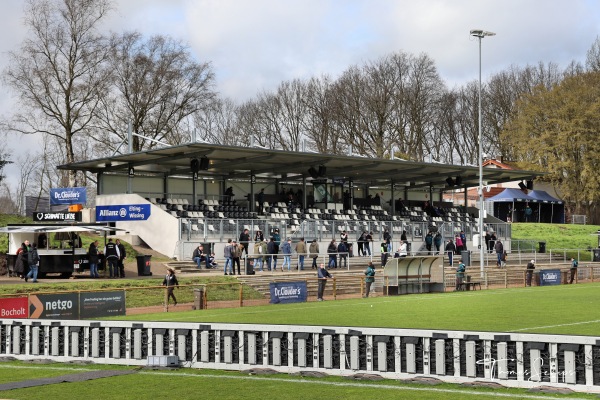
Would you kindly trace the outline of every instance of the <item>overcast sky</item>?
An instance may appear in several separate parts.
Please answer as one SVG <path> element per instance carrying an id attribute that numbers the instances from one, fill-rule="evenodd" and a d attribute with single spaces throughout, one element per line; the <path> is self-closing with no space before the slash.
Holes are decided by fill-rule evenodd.
<path id="1" fill-rule="evenodd" d="M 262 90 L 273 90 L 281 81 L 327 74 L 335 78 L 350 65 L 365 63 L 398 50 L 415 54 L 426 53 L 434 60 L 442 78 L 451 87 L 478 78 L 478 43 L 469 34 L 470 29 L 480 29 L 496 32 L 496 36 L 483 39 L 482 47 L 483 79 L 513 64 L 522 66 L 539 62 L 554 62 L 563 67 L 573 60 L 584 62 L 587 51 L 600 32 L 600 0 L 292 0 L 115 0 L 115 10 L 105 24 L 106 31 L 137 30 L 147 35 L 166 34 L 188 43 L 197 60 L 211 62 L 216 76 L 217 92 L 238 102 L 249 99 Z M 0 68 L 6 66 L 6 51 L 17 50 L 26 33 L 26 28 L 22 25 L 24 0 L 0 0 Z M 4 87 L 0 92 L 0 114 L 4 117 L 10 115 L 14 101 Z M 30 137 L 24 139 L 11 136 L 8 145 L 14 152 L 37 139 Z M 4 172 L 12 178 L 15 174 L 14 168 L 7 167 Z"/>

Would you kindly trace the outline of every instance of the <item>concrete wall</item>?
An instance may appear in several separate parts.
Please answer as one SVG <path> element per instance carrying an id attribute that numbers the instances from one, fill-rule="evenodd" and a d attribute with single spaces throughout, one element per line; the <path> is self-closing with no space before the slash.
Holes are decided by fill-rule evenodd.
<path id="1" fill-rule="evenodd" d="M 179 224 L 177 218 L 165 212 L 155 205 L 152 204 L 137 194 L 115 194 L 113 195 L 101 195 L 96 197 L 96 205 L 116 205 L 147 204 L 151 204 L 151 210 L 149 218 L 144 221 L 131 221 L 117 222 L 115 227 L 123 229 L 134 235 L 138 235 L 140 239 L 147 243 L 149 247 L 167 256 L 172 257 L 175 255 L 179 238 Z"/>

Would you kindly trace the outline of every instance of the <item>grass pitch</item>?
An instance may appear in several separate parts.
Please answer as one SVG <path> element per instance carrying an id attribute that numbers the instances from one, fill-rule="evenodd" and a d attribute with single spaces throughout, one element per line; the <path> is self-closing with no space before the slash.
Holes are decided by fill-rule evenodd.
<path id="1" fill-rule="evenodd" d="M 410 328 L 423 329 L 537 333 L 575 335 L 597 335 L 600 330 L 600 309 L 596 306 L 600 300 L 600 283 L 489 290 L 398 296 L 382 296 L 374 298 L 259 306 L 233 309 L 221 309 L 136 315 L 124 318 L 132 320 L 231 323 L 344 326 L 361 327 Z"/>

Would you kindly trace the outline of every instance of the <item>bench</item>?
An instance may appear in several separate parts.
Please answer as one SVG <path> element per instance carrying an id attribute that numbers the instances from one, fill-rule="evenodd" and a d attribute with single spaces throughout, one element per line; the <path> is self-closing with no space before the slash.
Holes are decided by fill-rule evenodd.
<path id="1" fill-rule="evenodd" d="M 481 291 L 481 283 L 479 282 L 472 282 L 468 281 L 470 282 L 464 282 L 460 284 L 459 283 L 458 290 L 461 291 L 465 291 L 476 290 L 477 286 Z"/>

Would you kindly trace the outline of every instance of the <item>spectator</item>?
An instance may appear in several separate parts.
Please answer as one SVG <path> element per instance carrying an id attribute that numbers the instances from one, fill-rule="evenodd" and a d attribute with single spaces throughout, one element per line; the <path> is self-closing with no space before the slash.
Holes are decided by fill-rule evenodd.
<path id="1" fill-rule="evenodd" d="M 319 255 L 319 251 L 320 253 L 318 242 L 314 238 L 311 244 L 310 243 L 309 251 L 309 255 L 312 259 L 312 264 L 311 269 L 317 269 L 317 259 Z"/>
<path id="2" fill-rule="evenodd" d="M 261 215 L 265 214 L 264 213 L 264 197 L 265 193 L 264 192 L 264 188 L 262 188 L 257 196 L 258 208 L 257 212 Z"/>
<path id="3" fill-rule="evenodd" d="M 254 240 L 256 242 L 263 242 L 265 238 L 263 232 L 261 230 L 257 230 L 255 233 Z"/>
<path id="4" fill-rule="evenodd" d="M 462 240 L 459 234 L 455 235 L 455 240 L 456 254 L 459 255 L 460 255 L 463 248 L 463 245 Z"/>
<path id="5" fill-rule="evenodd" d="M 206 268 L 209 269 L 209 263 L 208 259 L 207 254 L 204 253 L 203 247 L 201 244 L 194 250 L 192 260 L 197 264 L 197 268 L 201 270 L 201 262 L 205 260 Z"/>
<path id="6" fill-rule="evenodd" d="M 284 260 L 282 266 L 282 273 L 287 263 L 288 268 L 288 271 L 290 271 L 291 265 L 291 253 L 292 255 L 291 239 L 287 239 L 287 241 L 283 244 L 282 248 L 282 252 L 284 256 Z"/>
<path id="7" fill-rule="evenodd" d="M 348 243 L 348 236 L 346 231 L 344 229 L 340 235 L 340 242 Z"/>
<path id="8" fill-rule="evenodd" d="M 323 301 L 323 296 L 327 281 L 328 278 L 332 278 L 332 275 L 325 268 L 325 267 L 324 263 L 320 263 L 320 267 L 318 270 L 318 296 L 317 300 L 319 301 Z M 333 243 L 336 240 L 332 240 Z"/>
<path id="9" fill-rule="evenodd" d="M 494 247 L 497 257 L 497 267 L 501 267 L 501 261 L 504 250 L 503 244 L 502 243 L 500 239 L 498 239 Z"/>
<path id="10" fill-rule="evenodd" d="M 277 259 L 278 259 L 279 248 L 281 244 L 281 238 L 279 233 L 279 229 L 275 229 L 274 232 L 273 236 L 274 240 L 274 245 L 275 245 L 273 253 L 273 270 L 276 270 Z"/>
<path id="11" fill-rule="evenodd" d="M 365 277 L 366 275 L 365 282 L 365 298 L 369 297 L 370 290 L 373 283 L 375 279 L 375 268 L 372 262 L 369 262 L 366 270 L 365 271 Z"/>
<path id="12" fill-rule="evenodd" d="M 407 234 L 406 230 L 403 230 L 401 236 L 401 241 L 402 241 L 406 242 L 407 240 Z"/>
<path id="13" fill-rule="evenodd" d="M 341 268 L 345 268 L 347 269 L 347 263 L 348 249 L 347 242 L 343 241 L 340 241 L 337 248 L 337 253 L 338 251 L 340 261 L 339 266 Z M 343 263 L 343 267 L 342 267 L 342 263 Z"/>
<path id="14" fill-rule="evenodd" d="M 242 256 L 244 249 L 243 245 L 239 244 L 234 241 L 233 240 L 232 249 L 232 257 L 233 275 L 235 275 L 235 267 L 237 266 L 238 275 L 241 275 L 241 265 L 240 260 Z"/>
<path id="15" fill-rule="evenodd" d="M 112 238 L 110 238 L 104 249 L 104 253 L 106 258 L 110 278 L 118 278 L 119 272 L 118 261 L 120 257 L 119 249 L 117 245 L 112 242 Z"/>
<path id="16" fill-rule="evenodd" d="M 507 255 L 507 251 L 505 250 L 504 249 L 501 259 L 501 268 L 506 268 Z"/>
<path id="17" fill-rule="evenodd" d="M 490 235 L 489 248 L 489 252 L 492 253 L 494 252 L 495 248 L 495 244 L 497 240 L 497 236 L 496 236 L 495 232 L 492 231 Z"/>
<path id="18" fill-rule="evenodd" d="M 239 239 L 239 243 L 242 247 L 244 252 L 246 252 L 245 253 L 247 257 L 249 253 L 248 250 L 250 238 L 248 229 L 243 229 L 243 230 L 240 235 Z"/>
<path id="19" fill-rule="evenodd" d="M 295 250 L 298 256 L 298 269 L 300 270 L 304 270 L 304 261 L 306 254 L 306 245 L 304 237 L 302 237 L 298 243 L 296 245 Z"/>
<path id="20" fill-rule="evenodd" d="M 88 258 L 90 269 L 90 278 L 99 278 L 98 267 L 99 259 L 98 244 L 100 243 L 96 240 L 90 244 L 88 252 Z"/>
<path id="21" fill-rule="evenodd" d="M 30 269 L 28 273 L 25 277 L 25 281 L 27 282 L 29 277 L 33 278 L 32 282 L 37 282 L 38 269 L 38 265 L 40 258 L 38 254 L 37 247 L 36 243 L 33 243 L 30 250 L 28 254 L 28 264 Z"/>
<path id="22" fill-rule="evenodd" d="M 173 269 L 168 267 L 168 272 L 163 281 L 162 285 L 167 287 L 167 297 L 165 306 L 168 306 L 170 298 L 172 298 L 175 306 L 177 305 L 177 300 L 174 294 L 174 290 L 175 286 L 179 286 L 178 282 Z"/>
<path id="23" fill-rule="evenodd" d="M 276 248 L 275 241 L 274 237 L 271 237 L 270 240 L 267 245 L 267 262 L 268 270 L 271 271 L 271 270 L 276 271 L 277 266 L 276 268 L 277 260 L 276 255 L 275 255 L 277 250 Z"/>
<path id="24" fill-rule="evenodd" d="M 388 245 L 385 241 L 381 243 L 381 263 L 382 269 L 387 263 L 387 259 L 388 261 L 389 255 Z"/>
<path id="25" fill-rule="evenodd" d="M 532 260 L 527 264 L 526 269 L 526 286 L 530 287 L 531 286 L 532 278 L 535 267 L 535 265 L 534 260 Z"/>
<path id="26" fill-rule="evenodd" d="M 449 258 L 449 263 L 452 267 L 453 263 L 453 256 L 456 250 L 456 248 L 452 240 L 453 239 L 450 239 L 447 244 L 445 248 L 445 252 L 446 251 Z"/>
<path id="27" fill-rule="evenodd" d="M 363 231 L 357 241 L 357 252 L 358 256 L 362 256 L 365 254 L 364 247 L 364 243 L 366 239 L 366 231 Z"/>
<path id="28" fill-rule="evenodd" d="M 368 232 L 365 237 L 364 250 L 367 254 L 369 256 L 371 256 L 371 244 L 373 241 L 373 234 L 372 232 Z"/>
<path id="29" fill-rule="evenodd" d="M 573 284 L 575 277 L 577 274 L 578 262 L 576 259 L 572 258 L 571 260 L 570 277 L 570 284 Z"/>
<path id="30" fill-rule="evenodd" d="M 442 236 L 440 232 L 438 232 L 434 237 L 433 241 L 436 249 L 436 254 L 439 254 L 440 252 L 441 247 L 442 243 Z"/>
<path id="31" fill-rule="evenodd" d="M 465 251 L 467 250 L 467 241 L 465 232 L 462 230 L 461 229 L 460 236 L 462 243 L 462 250 Z"/>
<path id="32" fill-rule="evenodd" d="M 464 281 L 464 276 L 466 268 L 464 263 L 461 261 L 458 265 L 456 272 L 456 282 L 455 291 L 458 291 L 462 289 L 463 279 Z"/>
<path id="33" fill-rule="evenodd" d="M 332 239 L 328 247 L 327 252 L 329 256 L 329 261 L 328 266 L 330 269 L 333 268 L 337 268 L 337 246 L 335 240 L 336 239 Z"/>
<path id="34" fill-rule="evenodd" d="M 254 266 L 255 270 L 257 269 L 261 272 L 262 272 L 263 262 L 263 254 L 264 256 L 263 248 L 262 246 L 264 242 L 255 241 L 254 246 L 253 255 L 254 253 Z"/>
<path id="35" fill-rule="evenodd" d="M 383 237 L 383 239 L 386 244 L 386 252 L 388 253 L 392 251 L 391 240 L 391 235 L 386 227 L 384 230 Z"/>
<path id="36" fill-rule="evenodd" d="M 233 249 L 232 239 L 228 239 L 228 241 L 224 249 L 224 256 L 225 260 L 224 269 L 224 275 L 228 275 L 228 266 L 230 270 L 229 276 L 230 275 L 234 275 L 233 272 L 233 262 L 232 247 Z"/>
<path id="37" fill-rule="evenodd" d="M 233 189 L 232 187 L 228 187 L 225 192 L 224 194 L 226 198 L 226 200 L 231 201 L 233 200 L 234 196 Z"/>
<path id="38" fill-rule="evenodd" d="M 121 242 L 120 239 L 116 239 L 116 244 L 119 250 L 119 257 L 118 261 L 119 275 L 120 278 L 125 278 L 124 261 L 126 257 L 126 251 L 124 246 Z"/>
<path id="39" fill-rule="evenodd" d="M 404 241 L 400 241 L 400 247 L 398 251 L 399 255 L 399 257 L 403 258 L 407 256 L 407 243 Z"/>
<path id="40" fill-rule="evenodd" d="M 533 212 L 531 208 L 527 202 L 525 209 L 524 210 L 524 216 L 525 222 L 530 222 Z"/>
<path id="41" fill-rule="evenodd" d="M 428 256 L 429 255 L 431 255 L 432 249 L 433 239 L 433 235 L 431 231 L 429 231 L 426 236 L 425 239 L 425 243 Z"/>

